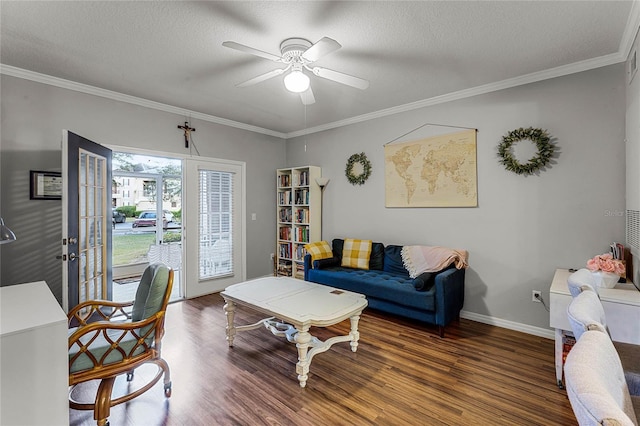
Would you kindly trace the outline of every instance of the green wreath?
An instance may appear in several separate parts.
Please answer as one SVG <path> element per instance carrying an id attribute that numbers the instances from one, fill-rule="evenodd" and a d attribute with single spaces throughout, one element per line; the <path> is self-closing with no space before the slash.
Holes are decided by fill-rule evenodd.
<path id="1" fill-rule="evenodd" d="M 500 163 L 504 165 L 506 170 L 511 171 L 519 175 L 530 175 L 547 165 L 555 152 L 555 148 L 551 141 L 550 137 L 546 130 L 536 129 L 530 127 L 525 129 L 521 128 L 510 132 L 502 138 L 502 142 L 498 145 L 498 153 L 500 157 Z M 533 157 L 525 164 L 520 163 L 513 155 L 512 146 L 514 143 L 527 139 L 532 141 L 537 146 L 537 155 Z"/>
<path id="2" fill-rule="evenodd" d="M 364 152 L 360 153 L 351 155 L 348 160 L 346 165 L 345 174 L 349 182 L 353 185 L 360 185 L 364 184 L 371 174 L 372 167 Z M 356 163 L 360 164 L 364 170 L 358 175 L 353 174 L 353 168 Z"/>

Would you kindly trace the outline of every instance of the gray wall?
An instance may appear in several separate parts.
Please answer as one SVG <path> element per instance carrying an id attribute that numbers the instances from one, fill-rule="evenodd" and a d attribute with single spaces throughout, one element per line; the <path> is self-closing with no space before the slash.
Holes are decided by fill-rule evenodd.
<path id="1" fill-rule="evenodd" d="M 337 237 L 363 238 L 390 244 L 440 245 L 468 250 L 470 266 L 467 273 L 464 311 L 470 317 L 483 316 L 485 320 L 503 325 L 513 322 L 536 328 L 548 328 L 549 315 L 542 304 L 531 302 L 532 290 L 541 290 L 548 305 L 550 284 L 556 268 L 583 268 L 589 257 L 607 251 L 611 241 L 624 241 L 624 218 L 625 200 L 625 83 L 624 66 L 620 64 L 355 124 L 287 141 L 287 166 L 311 164 L 323 167 L 323 176 L 331 178 L 324 195 L 323 237 L 328 240 Z M 385 208 L 384 181 L 384 144 L 427 122 L 477 128 L 478 208 Z M 559 154 L 552 167 L 536 176 L 520 176 L 506 170 L 498 161 L 496 149 L 503 135 L 516 128 L 529 126 L 547 129 L 556 141 Z M 351 186 L 344 175 L 346 162 L 350 155 L 364 151 L 373 165 L 372 175 L 363 186 Z"/>
<path id="2" fill-rule="evenodd" d="M 247 162 L 247 242 L 248 278 L 271 273 L 269 253 L 273 252 L 275 229 L 274 186 L 275 168 L 317 164 L 331 180 L 324 194 L 324 237 L 368 238 L 386 243 L 440 245 L 467 249 L 470 253 L 465 309 L 467 316 L 483 316 L 501 325 L 513 324 L 547 329 L 549 315 L 541 304 L 531 303 L 531 289 L 542 290 L 545 301 L 554 270 L 559 267 L 582 267 L 590 256 L 606 251 L 611 240 L 624 241 L 624 216 L 616 215 L 625 209 L 625 83 L 624 68 L 621 64 L 360 123 L 294 139 L 285 142 L 271 137 L 196 120 L 194 139 L 203 156 Z M 59 299 L 61 294 L 61 269 L 54 256 L 60 252 L 60 201 L 29 201 L 28 174 L 32 169 L 60 170 L 60 134 L 63 127 L 100 143 L 185 154 L 181 132 L 176 129 L 184 117 L 2 75 L 0 169 L 0 211 L 20 240 L 0 247 L 0 285 L 46 279 Z M 426 122 L 478 128 L 478 208 L 390 209 L 384 208 L 384 171 L 383 144 Z M 505 132 L 525 126 L 547 128 L 556 140 L 560 154 L 551 168 L 536 176 L 522 177 L 506 171 L 497 160 L 496 148 Z M 361 187 L 350 186 L 343 173 L 349 155 L 364 151 L 374 166 L 371 178 Z M 257 212 L 258 221 L 250 221 L 251 212 Z"/>
<path id="3" fill-rule="evenodd" d="M 39 280 L 46 280 L 57 298 L 61 300 L 61 264 L 54 257 L 61 252 L 61 202 L 29 200 L 29 170 L 59 171 L 61 167 L 61 129 L 67 129 L 101 144 L 132 147 L 154 151 L 187 154 L 182 133 L 176 126 L 184 122 L 186 117 L 7 76 L 2 74 L 1 81 L 0 206 L 2 216 L 18 237 L 17 242 L 0 246 L 0 286 Z M 197 130 L 192 136 L 202 156 L 246 162 L 247 185 L 247 277 L 251 278 L 272 273 L 272 264 L 268 254 L 274 251 L 275 221 L 274 193 L 275 169 L 284 166 L 285 143 L 282 139 L 193 119 L 191 123 Z M 251 221 L 251 213 L 257 213 L 257 221 Z"/>

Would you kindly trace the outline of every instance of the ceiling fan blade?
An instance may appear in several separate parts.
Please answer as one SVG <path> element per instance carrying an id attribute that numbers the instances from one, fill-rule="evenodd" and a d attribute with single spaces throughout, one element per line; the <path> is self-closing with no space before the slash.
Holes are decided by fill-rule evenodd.
<path id="1" fill-rule="evenodd" d="M 310 105 L 315 103 L 315 98 L 312 91 L 311 87 L 310 87 L 305 91 L 300 93 L 301 100 L 304 105 Z"/>
<path id="2" fill-rule="evenodd" d="M 302 54 L 302 58 L 303 58 L 310 62 L 314 62 L 326 55 L 335 51 L 342 47 L 338 42 L 328 37 L 324 37 L 316 43 L 310 47 Z"/>
<path id="3" fill-rule="evenodd" d="M 369 82 L 366 80 L 346 74 L 331 70 L 325 68 L 315 67 L 311 69 L 311 70 L 315 75 L 326 79 L 334 81 L 353 87 L 363 90 L 369 87 Z"/>
<path id="4" fill-rule="evenodd" d="M 225 47 L 233 49 L 247 53 L 277 62 L 281 62 L 281 57 L 253 48 L 231 41 L 226 41 L 221 44 Z"/>
<path id="5" fill-rule="evenodd" d="M 277 69 L 270 71 L 266 73 L 253 78 L 242 83 L 237 84 L 236 87 L 247 87 L 261 82 L 277 76 L 283 74 L 288 68 L 283 69 Z"/>

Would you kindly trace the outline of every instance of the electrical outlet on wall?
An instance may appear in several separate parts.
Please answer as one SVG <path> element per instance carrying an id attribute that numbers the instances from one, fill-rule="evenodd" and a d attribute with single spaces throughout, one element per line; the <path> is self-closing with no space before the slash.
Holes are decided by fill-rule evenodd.
<path id="1" fill-rule="evenodd" d="M 532 302 L 536 302 L 540 303 L 542 302 L 541 295 L 541 291 L 537 290 L 533 290 L 532 293 Z"/>

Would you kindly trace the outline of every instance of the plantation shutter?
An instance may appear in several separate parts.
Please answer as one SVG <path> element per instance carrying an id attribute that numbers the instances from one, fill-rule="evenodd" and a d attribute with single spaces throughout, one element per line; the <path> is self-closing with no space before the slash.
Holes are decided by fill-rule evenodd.
<path id="1" fill-rule="evenodd" d="M 199 170 L 199 177 L 199 239 L 199 280 L 232 275 L 234 270 L 233 265 L 233 234 L 234 230 L 233 215 L 233 196 L 234 174 L 230 172 L 207 170 Z"/>

